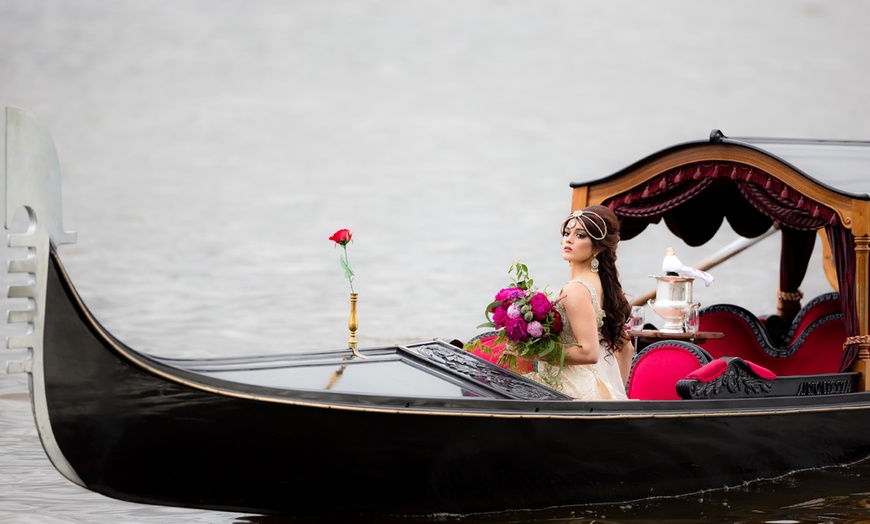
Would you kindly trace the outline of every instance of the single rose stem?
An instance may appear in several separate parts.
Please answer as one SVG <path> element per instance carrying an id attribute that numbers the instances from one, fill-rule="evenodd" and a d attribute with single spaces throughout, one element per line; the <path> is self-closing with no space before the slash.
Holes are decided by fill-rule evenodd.
<path id="1" fill-rule="evenodd" d="M 346 244 L 342 245 L 344 251 L 345 257 L 345 263 L 347 267 L 351 274 L 348 278 L 351 292 L 352 293 L 354 292 L 353 288 L 353 284 L 352 284 L 354 276 L 351 267 L 349 263 L 349 259 L 346 247 Z"/>

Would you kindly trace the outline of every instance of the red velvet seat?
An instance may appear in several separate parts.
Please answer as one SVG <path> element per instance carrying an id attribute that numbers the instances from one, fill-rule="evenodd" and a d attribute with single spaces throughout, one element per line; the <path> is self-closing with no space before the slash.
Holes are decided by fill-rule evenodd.
<path id="1" fill-rule="evenodd" d="M 515 372 L 523 374 L 531 372 L 533 368 L 533 363 L 527 360 L 518 358 L 516 368 L 512 368 L 505 364 L 501 364 L 498 362 L 505 348 L 504 344 L 495 345 L 495 339 L 498 333 L 497 331 L 492 331 L 477 336 L 468 341 L 464 346 L 467 351 L 490 362 Z M 481 344 L 475 344 L 478 340 Z"/>
<path id="2" fill-rule="evenodd" d="M 792 344 L 802 332 L 806 330 L 813 322 L 827 315 L 842 312 L 842 307 L 839 293 L 835 292 L 831 292 L 818 296 L 807 303 L 797 314 L 790 327 L 787 337 L 788 343 Z"/>
<path id="3" fill-rule="evenodd" d="M 651 344 L 642 350 L 635 356 L 630 373 L 627 388 L 627 395 L 630 399 L 645 400 L 677 400 L 681 399 L 676 390 L 676 383 L 691 373 L 698 370 L 712 360 L 711 356 L 702 348 L 694 344 L 678 341 L 665 340 Z"/>
<path id="4" fill-rule="evenodd" d="M 813 314 L 816 318 L 792 338 L 787 345 L 777 346 L 771 342 L 761 322 L 750 312 L 738 306 L 722 304 L 702 309 L 699 313 L 699 331 L 724 332 L 724 339 L 709 339 L 702 345 L 714 358 L 737 357 L 754 362 L 782 376 L 834 373 L 838 372 L 842 357 L 842 346 L 846 338 L 845 324 L 841 313 L 831 313 L 820 316 Z"/>

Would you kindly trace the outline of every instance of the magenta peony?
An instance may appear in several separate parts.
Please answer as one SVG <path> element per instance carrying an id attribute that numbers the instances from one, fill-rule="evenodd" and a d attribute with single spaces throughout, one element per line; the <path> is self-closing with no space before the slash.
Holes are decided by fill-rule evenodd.
<path id="1" fill-rule="evenodd" d="M 552 310 L 552 304 L 547 296 L 543 292 L 538 292 L 531 297 L 529 304 L 535 320 L 540 321 L 544 321 Z"/>
<path id="2" fill-rule="evenodd" d="M 525 341 L 528 337 L 527 324 L 524 319 L 520 318 L 510 318 L 505 326 L 505 331 L 508 338 L 513 342 L 517 343 Z"/>
<path id="3" fill-rule="evenodd" d="M 492 321 L 495 325 L 495 327 L 503 327 L 506 323 L 508 319 L 507 310 L 504 308 L 500 307 L 495 309 L 492 316 Z"/>
<path id="4" fill-rule="evenodd" d="M 501 290 L 496 294 L 495 299 L 497 301 L 506 302 L 513 302 L 518 300 L 527 296 L 525 291 L 521 288 L 517 287 L 509 287 Z"/>

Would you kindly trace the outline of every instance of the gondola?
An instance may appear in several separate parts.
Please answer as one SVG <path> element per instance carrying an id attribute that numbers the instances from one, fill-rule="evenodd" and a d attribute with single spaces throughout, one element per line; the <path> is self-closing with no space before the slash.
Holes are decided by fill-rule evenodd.
<path id="1" fill-rule="evenodd" d="M 59 163 L 50 134 L 29 112 L 7 107 L 7 229 L 22 207 L 30 220 L 26 231 L 9 233 L 9 247 L 26 248 L 27 256 L 9 261 L 10 272 L 29 274 L 28 284 L 9 288 L 9 298 L 26 298 L 29 307 L 10 312 L 9 322 L 28 324 L 27 334 L 10 338 L 9 348 L 29 349 L 30 359 L 8 363 L 7 371 L 28 373 L 36 427 L 46 453 L 60 474 L 88 490 L 131 502 L 249 513 L 291 515 L 458 515 L 630 501 L 732 486 L 802 470 L 849 463 L 870 456 L 870 395 L 867 391 L 870 196 L 843 182 L 852 173 L 870 170 L 870 143 L 728 138 L 721 133 L 661 150 L 601 180 L 572 184 L 574 210 L 601 202 L 619 214 L 626 242 L 660 220 L 692 246 L 705 243 L 725 219 L 742 237 L 758 237 L 776 223 L 783 238 L 780 319 L 790 326 L 805 320 L 798 333 L 773 335 L 767 320 L 728 305 L 699 313 L 702 329 L 725 332 L 721 339 L 659 340 L 639 350 L 630 380 L 636 384 L 668 381 L 668 399 L 640 392 L 627 401 L 576 401 L 464 350 L 453 341 L 435 338 L 411 344 L 236 358 L 170 359 L 139 353 L 109 333 L 91 313 L 65 272 L 58 248 L 76 240 L 62 225 Z M 795 300 L 808 258 L 805 252 L 821 230 L 830 246 L 838 291 L 821 314 L 810 315 L 811 300 Z M 650 355 L 692 355 L 699 361 L 691 373 L 664 377 L 671 365 L 643 366 Z M 820 339 L 807 332 L 831 325 L 838 327 Z"/>

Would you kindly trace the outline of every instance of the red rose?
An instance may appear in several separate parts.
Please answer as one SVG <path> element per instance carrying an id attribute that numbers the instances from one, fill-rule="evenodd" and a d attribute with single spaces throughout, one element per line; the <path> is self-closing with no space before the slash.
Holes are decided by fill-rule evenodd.
<path id="1" fill-rule="evenodd" d="M 340 258 L 341 265 L 344 270 L 345 278 L 347 278 L 350 286 L 351 293 L 354 293 L 353 286 L 354 273 L 350 266 L 347 255 L 347 244 L 351 242 L 352 238 L 352 234 L 350 230 L 346 229 L 340 229 L 333 234 L 329 239 L 335 243 L 335 245 L 342 247 L 344 254 Z"/>
<path id="2" fill-rule="evenodd" d="M 553 334 L 558 334 L 562 331 L 563 327 L 562 319 L 560 314 L 558 311 L 554 311 L 554 316 L 550 331 Z"/>
<path id="3" fill-rule="evenodd" d="M 340 229 L 333 234 L 329 239 L 330 240 L 341 246 L 346 246 L 352 239 L 352 232 L 347 229 Z"/>

